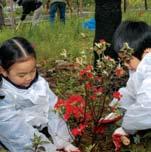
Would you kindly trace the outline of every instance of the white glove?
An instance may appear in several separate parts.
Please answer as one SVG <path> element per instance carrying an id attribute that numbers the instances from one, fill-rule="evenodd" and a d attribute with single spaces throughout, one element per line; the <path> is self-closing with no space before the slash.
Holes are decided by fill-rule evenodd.
<path id="1" fill-rule="evenodd" d="M 115 119 L 117 116 L 117 114 L 113 112 L 111 112 L 111 113 L 107 115 L 104 119 L 104 120 Z"/>
<path id="2" fill-rule="evenodd" d="M 112 112 L 110 113 L 106 116 L 104 117 L 106 118 L 102 118 L 98 121 L 103 124 L 104 122 L 104 124 L 107 123 L 105 124 L 110 123 L 112 123 L 120 120 L 122 116 L 121 115 L 117 113 Z"/>
<path id="3" fill-rule="evenodd" d="M 114 131 L 113 135 L 116 134 L 127 136 L 128 135 L 121 126 L 120 128 L 118 128 Z"/>
<path id="4" fill-rule="evenodd" d="M 80 150 L 75 146 L 71 144 L 67 144 L 69 145 L 65 146 L 64 150 L 66 151 L 64 152 L 80 152 Z"/>

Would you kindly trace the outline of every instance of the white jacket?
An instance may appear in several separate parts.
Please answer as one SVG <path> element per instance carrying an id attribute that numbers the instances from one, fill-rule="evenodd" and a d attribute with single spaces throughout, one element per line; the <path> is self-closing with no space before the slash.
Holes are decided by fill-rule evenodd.
<path id="1" fill-rule="evenodd" d="M 54 106 L 57 101 L 57 97 L 50 89 L 47 82 L 40 76 L 39 76 L 37 81 L 32 84 L 30 88 L 26 89 L 21 89 L 16 87 L 9 82 L 3 78 L 2 86 L 0 90 L 0 94 L 4 94 L 5 98 L 0 101 L 0 141 L 12 152 L 32 152 L 31 147 L 32 149 L 32 141 L 34 133 L 37 135 L 41 135 L 43 141 L 48 141 L 51 143 L 44 144 L 43 145 L 46 149 L 47 152 L 55 152 L 57 148 L 61 148 L 69 144 L 72 140 L 71 136 L 66 124 L 63 119 L 59 117 L 59 116 L 54 110 Z M 39 132 L 39 130 L 33 127 L 42 128 L 46 126 L 48 127 L 48 131 L 51 136 L 53 140 L 54 144 L 53 145 L 46 137 L 46 136 Z"/>
<path id="2" fill-rule="evenodd" d="M 150 129 L 151 127 L 151 53 L 147 53 L 149 54 L 146 54 L 139 64 L 135 73 L 131 75 L 127 83 L 127 85 L 125 88 L 121 88 L 119 91 L 121 92 L 122 96 L 121 100 L 119 101 L 121 105 L 122 108 L 126 109 L 126 112 L 123 118 L 122 127 L 126 129 L 127 130 L 137 131 L 138 130 Z"/>

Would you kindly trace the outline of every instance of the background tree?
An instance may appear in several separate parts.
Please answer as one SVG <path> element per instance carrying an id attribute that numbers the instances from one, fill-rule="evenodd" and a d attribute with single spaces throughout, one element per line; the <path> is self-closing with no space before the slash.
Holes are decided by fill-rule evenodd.
<path id="1" fill-rule="evenodd" d="M 15 20 L 14 9 L 14 5 L 13 7 L 14 3 L 13 0 L 9 0 L 8 2 L 10 7 L 10 23 L 13 29 L 15 26 Z"/>
<path id="2" fill-rule="evenodd" d="M 148 8 L 147 0 L 144 1 L 145 9 L 146 11 Z"/>
<path id="3" fill-rule="evenodd" d="M 2 0 L 0 0 L 0 30 L 4 24 L 3 9 L 3 5 Z"/>
<path id="4" fill-rule="evenodd" d="M 112 42 L 112 37 L 114 33 L 115 30 L 120 23 L 122 18 L 121 5 L 121 0 L 95 0 L 95 12 L 96 28 L 95 32 L 94 43 L 97 42 L 98 42 L 102 39 L 110 43 Z M 113 58 L 116 59 L 117 57 L 116 53 L 113 51 L 112 46 L 106 51 L 106 55 L 107 54 Z M 99 57 L 97 53 L 94 50 L 94 66 L 96 66 L 96 59 L 97 61 Z"/>

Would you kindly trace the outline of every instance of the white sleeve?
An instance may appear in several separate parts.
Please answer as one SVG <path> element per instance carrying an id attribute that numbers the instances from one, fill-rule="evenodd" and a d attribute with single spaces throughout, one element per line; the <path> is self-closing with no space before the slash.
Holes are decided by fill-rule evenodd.
<path id="1" fill-rule="evenodd" d="M 58 98 L 51 90 L 48 85 L 48 88 L 49 100 L 50 104 L 48 118 L 48 131 L 52 138 L 54 143 L 57 147 L 58 148 L 62 148 L 64 147 L 73 141 L 73 138 L 69 129 L 66 123 L 56 111 L 55 113 L 54 107 L 57 102 Z"/>
<path id="2" fill-rule="evenodd" d="M 51 109 L 54 109 L 54 107 L 58 100 L 58 98 L 53 91 L 49 88 L 49 84 L 47 82 L 47 93 L 49 97 L 48 101 L 49 99 L 48 103 L 49 102 Z"/>
<path id="3" fill-rule="evenodd" d="M 13 106 L 0 106 L 0 141 L 12 152 L 25 152 L 27 147 L 25 146 L 29 146 L 31 148 L 32 143 L 31 140 L 34 132 L 34 128 L 33 128 L 27 124 L 21 116 L 19 112 L 14 110 Z"/>
<path id="4" fill-rule="evenodd" d="M 137 93 L 136 102 L 130 106 L 125 114 L 124 118 L 123 119 L 122 127 L 123 127 L 128 130 L 140 130 L 147 129 L 151 127 L 151 74 L 149 77 L 144 80 L 138 92 Z"/>
<path id="5" fill-rule="evenodd" d="M 135 80 L 135 84 L 134 82 L 136 93 L 136 102 L 134 103 L 130 106 L 128 108 L 123 119 L 122 127 L 123 127 L 127 130 L 142 130 L 146 129 L 151 128 L 151 55 L 150 53 L 146 55 L 145 56 L 139 65 L 137 69 Z"/>
<path id="6" fill-rule="evenodd" d="M 73 141 L 73 138 L 69 129 L 65 121 L 60 117 L 58 113 L 56 113 L 53 111 L 49 111 L 49 115 L 48 130 L 49 134 L 51 135 L 55 145 L 59 148 L 63 148 L 64 147 Z"/>

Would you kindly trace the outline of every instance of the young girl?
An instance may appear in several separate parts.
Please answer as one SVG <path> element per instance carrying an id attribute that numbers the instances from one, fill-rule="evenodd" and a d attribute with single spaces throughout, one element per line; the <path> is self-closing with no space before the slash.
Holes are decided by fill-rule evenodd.
<path id="1" fill-rule="evenodd" d="M 15 37 L 6 41 L 1 45 L 0 50 L 0 61 L 1 83 L 0 96 L 1 94 L 0 105 L 0 141 L 7 147 L 9 151 L 14 152 L 32 152 L 32 142 L 35 135 L 41 138 L 42 143 L 41 145 L 46 152 L 56 152 L 58 148 L 68 152 L 79 152 L 79 149 L 71 144 L 72 140 L 71 135 L 64 120 L 60 118 L 58 114 L 54 112 L 54 106 L 58 99 L 56 95 L 52 92 L 44 78 L 41 77 L 36 69 L 36 55 L 34 49 L 30 43 L 25 39 L 21 37 Z M 45 135 L 40 132 L 44 127 L 48 127 L 48 131 L 51 136 L 53 142 L 51 143 L 49 139 Z"/>
<path id="2" fill-rule="evenodd" d="M 114 134 L 118 134 L 125 135 L 132 134 L 139 130 L 151 129 L 151 113 L 150 115 L 151 107 L 151 94 L 150 96 L 151 88 L 151 31 L 150 26 L 143 22 L 131 21 L 126 21 L 121 23 L 119 27 L 117 29 L 114 36 L 114 46 L 115 52 L 116 50 L 119 55 L 119 56 L 129 70 L 133 72 L 130 76 L 128 81 L 126 87 L 119 90 L 121 92 L 122 96 L 121 100 L 119 102 L 121 108 L 125 109 L 125 114 L 124 114 L 122 123 L 121 128 L 116 129 L 114 133 Z M 127 42 L 130 48 L 134 49 L 133 50 L 129 49 L 124 51 L 120 50 L 125 42 Z M 123 55 L 125 56 L 123 59 Z"/>

